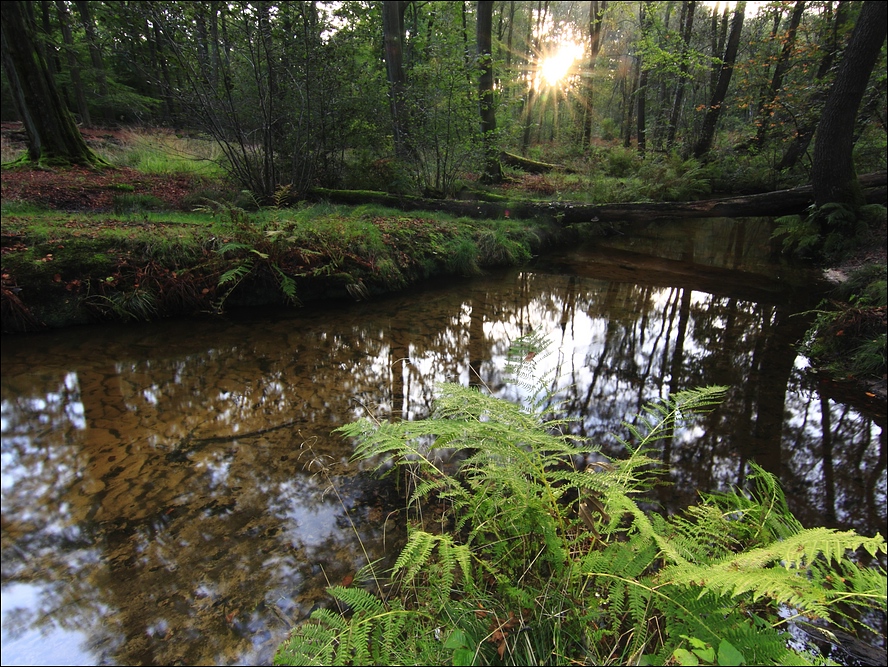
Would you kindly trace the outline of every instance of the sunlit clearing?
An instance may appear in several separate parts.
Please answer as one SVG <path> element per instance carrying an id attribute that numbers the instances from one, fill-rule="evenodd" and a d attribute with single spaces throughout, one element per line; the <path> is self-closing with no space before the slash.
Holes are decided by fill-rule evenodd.
<path id="1" fill-rule="evenodd" d="M 560 44 L 557 51 L 542 60 L 540 67 L 540 72 L 542 80 L 549 86 L 553 86 L 565 79 L 568 74 L 573 63 L 583 55 L 583 45 L 575 42 L 569 41 Z"/>

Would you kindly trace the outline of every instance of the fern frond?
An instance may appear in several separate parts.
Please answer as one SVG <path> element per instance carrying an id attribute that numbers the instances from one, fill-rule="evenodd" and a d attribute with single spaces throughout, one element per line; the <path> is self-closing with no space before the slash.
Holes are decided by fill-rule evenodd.
<path id="1" fill-rule="evenodd" d="M 638 445 L 631 449 L 645 450 L 658 440 L 672 436 L 672 430 L 680 425 L 689 423 L 701 415 L 710 411 L 723 401 L 727 388 L 723 386 L 710 386 L 677 392 L 669 397 L 651 403 L 643 407 L 642 413 L 637 416 L 636 423 L 623 422 Z"/>
<path id="2" fill-rule="evenodd" d="M 237 266 L 223 273 L 218 282 L 220 286 L 232 281 L 238 282 L 251 272 L 253 263 L 250 258 Z"/>
<path id="3" fill-rule="evenodd" d="M 275 654 L 274 659 L 274 665 L 315 665 L 321 667 L 333 664 L 335 651 L 338 644 L 337 634 L 342 628 L 338 630 L 329 627 L 318 619 L 314 619 L 298 626 L 292 631 L 288 640 L 281 644 Z"/>
<path id="4" fill-rule="evenodd" d="M 847 551 L 854 551 L 862 547 L 871 553 L 886 550 L 885 541 L 880 535 L 866 539 L 852 531 L 842 532 L 825 528 L 806 529 L 784 540 L 738 554 L 729 555 L 714 563 L 703 566 L 686 564 L 665 567 L 662 577 L 675 584 L 700 586 L 702 594 L 709 591 L 734 597 L 749 593 L 754 601 L 765 597 L 776 602 L 788 604 L 823 618 L 828 618 L 828 607 L 839 600 L 849 601 L 852 597 L 865 604 L 873 594 L 870 590 L 852 592 L 830 590 L 820 585 L 810 575 L 809 569 L 818 563 L 844 560 Z M 886 595 L 882 587 L 880 603 L 884 605 Z"/>
<path id="5" fill-rule="evenodd" d="M 249 245 L 244 243 L 236 242 L 228 242 L 219 247 L 217 251 L 219 254 L 224 255 L 226 252 L 242 250 L 250 250 L 253 248 Z"/>
<path id="6" fill-rule="evenodd" d="M 296 294 L 296 284 L 292 277 L 286 274 L 277 264 L 272 264 L 273 269 L 278 276 L 278 282 L 281 290 L 289 301 L 294 304 L 298 304 L 299 301 Z"/>
<path id="7" fill-rule="evenodd" d="M 403 578 L 408 584 L 415 576 L 418 570 L 427 564 L 431 553 L 437 541 L 435 535 L 419 530 L 415 530 L 410 533 L 407 543 L 403 548 L 393 567 L 393 574 L 397 574 L 404 570 Z"/>

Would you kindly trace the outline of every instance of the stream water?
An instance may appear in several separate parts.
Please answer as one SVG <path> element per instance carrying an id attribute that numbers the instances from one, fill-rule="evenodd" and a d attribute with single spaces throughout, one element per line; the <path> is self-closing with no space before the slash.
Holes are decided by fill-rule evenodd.
<path id="1" fill-rule="evenodd" d="M 193 664 L 268 663 L 287 630 L 324 597 L 324 586 L 348 580 L 357 568 L 397 547 L 400 501 L 366 479 L 349 459 L 354 445 L 330 431 L 365 414 L 382 419 L 422 418 L 430 409 L 437 381 L 475 383 L 505 398 L 521 400 L 520 389 L 504 382 L 503 367 L 510 342 L 530 330 L 545 334 L 550 344 L 537 363 L 565 413 L 576 418 L 574 428 L 612 457 L 621 455 L 614 433 L 648 401 L 687 388 L 721 383 L 730 387 L 726 401 L 697 427 L 662 445 L 673 483 L 659 500 L 676 509 L 700 493 L 741 483 L 749 459 L 780 475 L 791 507 L 803 523 L 884 533 L 886 518 L 886 418 L 821 394 L 793 347 L 809 323 L 800 313 L 817 305 L 820 294 L 814 274 L 771 258 L 769 220 L 710 220 L 639 227 L 628 234 L 539 259 L 527 267 L 436 284 L 359 303 L 316 305 L 289 312 L 252 311 L 225 319 L 89 327 L 2 340 L 2 655 L 4 664 Z"/>

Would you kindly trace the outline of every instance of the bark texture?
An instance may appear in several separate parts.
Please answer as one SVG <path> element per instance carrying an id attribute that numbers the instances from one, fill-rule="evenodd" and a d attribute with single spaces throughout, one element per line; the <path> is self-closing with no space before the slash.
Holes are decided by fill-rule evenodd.
<path id="1" fill-rule="evenodd" d="M 878 59 L 888 26 L 888 3 L 879 1 L 866 1 L 863 6 L 826 102 L 817 131 L 812 172 L 812 182 L 815 193 L 815 203 L 819 206 L 833 202 L 847 204 L 857 208 L 862 202 L 853 164 L 853 135 L 857 112 L 867 87 L 870 75 Z"/>
<path id="2" fill-rule="evenodd" d="M 104 163 L 88 147 L 63 101 L 47 64 L 37 46 L 34 26 L 28 18 L 25 2 L 9 0 L 0 4 L 0 32 L 3 64 L 6 69 L 17 111 L 23 121 L 28 137 L 28 153 L 30 160 L 35 162 L 51 160 L 68 163 L 96 166 Z"/>

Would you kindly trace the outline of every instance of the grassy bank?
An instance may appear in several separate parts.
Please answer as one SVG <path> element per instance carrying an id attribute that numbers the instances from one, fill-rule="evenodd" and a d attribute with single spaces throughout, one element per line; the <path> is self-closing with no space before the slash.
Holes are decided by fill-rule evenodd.
<path id="1" fill-rule="evenodd" d="M 100 321 L 146 321 L 173 316 L 220 313 L 235 306 L 306 303 L 323 298 L 361 299 L 435 277 L 475 275 L 489 267 L 520 264 L 564 234 L 548 222 L 511 219 L 478 220 L 424 212 L 406 213 L 373 205 L 353 206 L 296 203 L 285 187 L 272 202 L 259 202 L 226 179 L 210 141 L 163 131 L 145 133 L 106 130 L 88 135 L 90 146 L 115 168 L 99 172 L 76 168 L 52 172 L 3 168 L 2 214 L 2 330 L 6 333 Z M 17 154 L 4 132 L 3 158 L 11 161 Z"/>
<path id="2" fill-rule="evenodd" d="M 295 209 L 271 207 L 253 211 L 209 200 L 192 212 L 141 210 L 125 213 L 73 213 L 45 210 L 11 202 L 3 204 L 3 332 L 12 332 L 104 320 L 139 321 L 199 313 L 218 313 L 235 306 L 282 303 L 299 304 L 322 298 L 364 298 L 433 277 L 475 275 L 487 267 L 519 264 L 554 239 L 554 227 L 543 223 L 515 220 L 472 220 L 436 214 L 409 214 L 376 206 L 342 207 L 320 204 Z"/>

